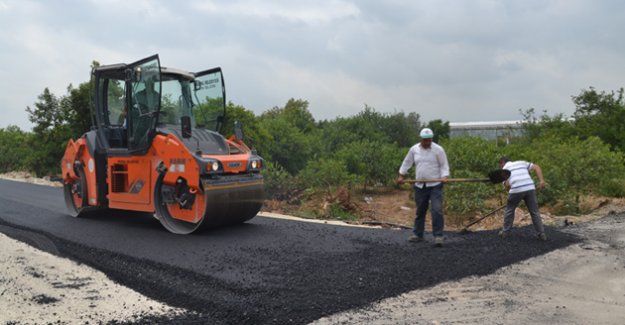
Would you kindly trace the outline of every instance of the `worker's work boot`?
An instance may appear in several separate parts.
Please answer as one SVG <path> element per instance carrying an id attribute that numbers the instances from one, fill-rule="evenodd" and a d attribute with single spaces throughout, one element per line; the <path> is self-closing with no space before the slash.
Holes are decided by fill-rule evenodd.
<path id="1" fill-rule="evenodd" d="M 541 241 L 546 241 L 547 239 L 546 235 L 543 231 L 542 233 L 537 234 L 537 239 Z"/>
<path id="2" fill-rule="evenodd" d="M 498 235 L 499 237 L 504 238 L 508 237 L 509 233 L 506 231 L 503 230 L 499 232 Z"/>
<path id="3" fill-rule="evenodd" d="M 423 242 L 424 240 L 425 239 L 421 236 L 411 235 L 408 239 L 409 242 Z"/>
<path id="4" fill-rule="evenodd" d="M 437 247 L 441 247 L 443 246 L 444 238 L 441 236 L 438 236 L 434 237 L 434 246 Z"/>

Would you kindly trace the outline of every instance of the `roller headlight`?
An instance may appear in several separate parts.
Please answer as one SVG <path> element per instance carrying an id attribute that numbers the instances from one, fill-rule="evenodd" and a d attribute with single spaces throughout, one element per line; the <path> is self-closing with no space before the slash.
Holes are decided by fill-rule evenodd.
<path id="1" fill-rule="evenodd" d="M 214 159 L 210 158 L 212 159 L 207 159 L 203 161 L 204 167 L 203 166 L 204 172 L 205 173 L 212 174 L 219 173 L 223 172 L 223 167 L 219 160 Z"/>
<path id="2" fill-rule="evenodd" d="M 260 170 L 262 167 L 262 158 L 255 157 L 255 158 L 250 159 L 250 160 L 247 167 L 249 171 L 253 171 L 255 172 L 260 171 Z"/>

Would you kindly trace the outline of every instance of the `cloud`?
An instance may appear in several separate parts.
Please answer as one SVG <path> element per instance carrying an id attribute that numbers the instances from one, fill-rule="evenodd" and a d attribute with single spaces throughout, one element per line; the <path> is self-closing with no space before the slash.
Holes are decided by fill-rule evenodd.
<path id="1" fill-rule="evenodd" d="M 216 66 L 224 69 L 229 98 L 257 113 L 285 103 L 290 98 L 309 100 L 311 113 L 319 120 L 356 114 L 367 104 L 382 112 L 416 111 L 426 119 L 461 121 L 521 118 L 519 108 L 545 109 L 552 113 L 571 113 L 574 109 L 570 97 L 590 86 L 609 91 L 622 87 L 625 73 L 624 43 L 620 31 L 625 29 L 625 3 L 614 1 L 552 0 L 504 1 L 482 0 L 453 1 L 403 0 L 324 0 L 308 3 L 273 0 L 198 1 L 182 2 L 137 0 L 84 1 L 0 0 L 0 98 L 0 108 L 7 113 L 0 125 L 17 124 L 22 127 L 28 126 L 25 106 L 32 106 L 45 87 L 62 96 L 67 85 L 88 81 L 90 61 L 97 60 L 102 64 L 130 62 L 159 52 L 163 65 L 194 71 Z"/>
<path id="2" fill-rule="evenodd" d="M 311 24 L 322 24 L 348 17 L 358 16 L 359 11 L 356 5 L 346 1 L 334 0 L 309 3 L 278 1 L 264 1 L 257 0 L 253 1 L 229 1 L 225 2 L 213 1 L 194 1 L 190 7 L 214 15 L 227 15 L 232 17 L 249 18 L 256 18 L 264 20 L 280 19 L 292 22 Z"/>

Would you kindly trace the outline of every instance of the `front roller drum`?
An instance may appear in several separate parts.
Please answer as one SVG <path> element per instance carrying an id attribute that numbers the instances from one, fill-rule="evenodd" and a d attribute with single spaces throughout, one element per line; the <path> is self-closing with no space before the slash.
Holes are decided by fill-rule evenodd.
<path id="1" fill-rule="evenodd" d="M 218 182 L 203 180 L 204 193 L 196 192 L 193 206 L 183 209 L 178 202 L 167 203 L 164 199 L 162 178 L 165 176 L 161 175 L 158 179 L 155 188 L 155 201 L 156 217 L 168 231 L 178 234 L 189 234 L 199 230 L 213 228 L 221 226 L 242 223 L 251 219 L 259 213 L 264 200 L 264 189 L 262 176 L 257 175 L 229 180 L 222 180 Z"/>

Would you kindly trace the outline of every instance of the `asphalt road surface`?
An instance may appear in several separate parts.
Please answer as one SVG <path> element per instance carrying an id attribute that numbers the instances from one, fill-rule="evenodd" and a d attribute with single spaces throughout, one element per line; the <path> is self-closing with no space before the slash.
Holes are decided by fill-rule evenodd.
<path id="1" fill-rule="evenodd" d="M 78 219 L 68 216 L 65 211 L 62 189 L 31 184 L 0 180 L 0 231 L 43 250 L 84 263 L 107 274 L 110 278 L 153 299 L 192 311 L 186 315 L 150 317 L 141 319 L 138 323 L 281 324 L 303 324 L 337 313 L 367 306 L 375 302 L 415 290 L 466 277 L 491 274 L 502 267 L 580 242 L 580 237 L 547 226 L 548 242 L 536 241 L 528 227 L 517 230 L 514 237 L 503 241 L 492 231 L 465 234 L 447 233 L 444 248 L 435 248 L 429 243 L 410 243 L 406 241 L 411 231 L 349 227 L 258 217 L 242 225 L 204 232 L 196 235 L 182 236 L 166 232 L 152 215 L 114 211 Z"/>

